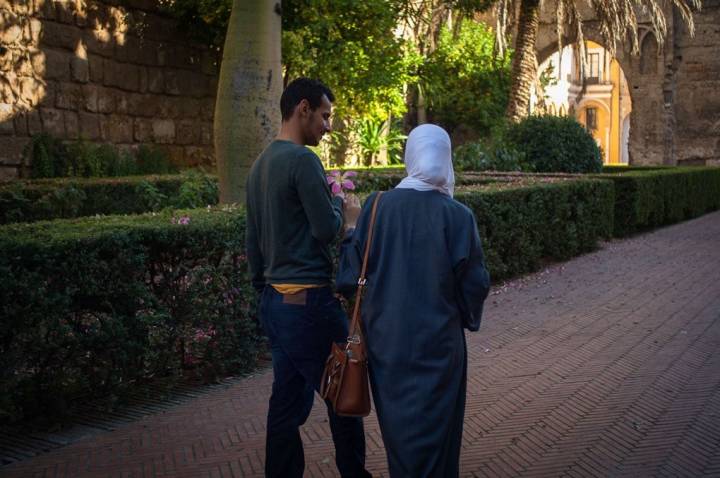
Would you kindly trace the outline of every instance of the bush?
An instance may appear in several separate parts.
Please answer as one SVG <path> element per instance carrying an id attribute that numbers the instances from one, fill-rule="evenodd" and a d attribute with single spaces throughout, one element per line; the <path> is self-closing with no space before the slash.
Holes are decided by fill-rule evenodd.
<path id="1" fill-rule="evenodd" d="M 197 172 L 189 171 L 181 175 L 169 176 L 144 176 L 109 179 L 52 179 L 16 182 L 0 186 L 0 224 L 64 218 L 117 214 L 133 214 L 159 210 L 167 207 L 184 208 L 192 208 L 215 204 L 218 200 L 217 179 Z"/>
<path id="2" fill-rule="evenodd" d="M 477 191 L 459 192 L 455 198 L 470 207 L 476 216 L 489 269 L 493 282 L 537 269 L 544 259 L 562 260 L 596 248 L 598 240 L 610 237 L 612 232 L 614 205 L 613 185 L 609 181 L 582 179 L 507 188 L 488 187 Z"/>
<path id="3" fill-rule="evenodd" d="M 530 116 L 519 123 L 510 125 L 507 134 L 508 140 L 512 142 L 518 150 L 524 153 L 525 157 L 534 172 L 598 173 L 602 170 L 602 164 L 600 150 L 593 138 L 574 118 L 553 116 Z"/>
<path id="4" fill-rule="evenodd" d="M 505 145 L 494 147 L 488 147 L 478 142 L 467 143 L 456 148 L 453 154 L 453 163 L 455 171 L 527 171 L 529 167 L 522 152 L 510 145 Z"/>
<path id="5" fill-rule="evenodd" d="M 708 167 L 686 167 L 684 168 L 661 168 L 644 171 L 636 169 L 623 173 L 606 174 L 599 177 L 608 178 L 614 182 L 616 194 L 615 211 L 614 236 L 621 237 L 637 232 L 662 225 L 674 223 L 701 215 L 707 212 L 720 209 L 720 169 Z"/>
<path id="6" fill-rule="evenodd" d="M 142 145 L 133 154 L 127 151 L 121 151 L 111 144 L 95 144 L 82 140 L 72 143 L 65 143 L 47 134 L 34 135 L 24 152 L 24 162 L 31 165 L 31 178 L 81 177 L 117 177 L 121 176 L 177 173 L 178 169 L 170 161 L 166 153 L 159 149 Z"/>
<path id="7" fill-rule="evenodd" d="M 253 315 L 255 294 L 248 282 L 244 252 L 244 213 L 240 210 L 199 210 L 128 217 L 119 216 L 35 223 L 0 227 L 0 274 L 3 286 L 3 299 L 0 305 L 0 421 L 5 423 L 44 414 L 58 419 L 77 398 L 118 397 L 141 381 L 159 377 L 176 377 L 190 370 L 207 378 L 244 371 L 254 366 L 260 338 Z"/>

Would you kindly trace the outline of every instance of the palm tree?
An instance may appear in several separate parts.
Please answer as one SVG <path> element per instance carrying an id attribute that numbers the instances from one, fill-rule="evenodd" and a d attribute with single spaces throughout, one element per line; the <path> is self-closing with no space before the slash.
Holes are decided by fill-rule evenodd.
<path id="1" fill-rule="evenodd" d="M 251 164 L 266 145 L 270 142 L 277 132 L 280 120 L 279 99 L 282 87 L 281 58 L 281 15 L 276 0 L 234 0 L 228 25 L 219 77 L 214 117 L 214 141 L 220 190 L 220 203 L 245 203 L 245 183 Z"/>
<path id="2" fill-rule="evenodd" d="M 519 11 L 517 22 L 517 35 L 515 41 L 515 51 L 512 66 L 512 83 L 506 116 L 510 121 L 517 122 L 528 114 L 529 102 L 532 86 L 535 82 L 537 67 L 535 48 L 539 24 L 539 15 L 545 4 L 551 4 L 555 11 L 559 47 L 562 51 L 562 37 L 568 27 L 574 33 L 580 49 L 581 65 L 581 76 L 585 59 L 582 25 L 583 20 L 578 9 L 581 0 L 557 0 L 550 2 L 542 0 L 497 0 L 496 9 L 498 47 L 503 51 L 507 28 L 514 23 L 515 12 Z M 648 13 L 660 45 L 664 41 L 667 31 L 663 0 L 585 0 L 593 10 L 603 39 L 609 52 L 614 56 L 617 44 L 622 42 L 629 32 L 631 40 L 633 53 L 639 53 L 637 12 Z M 692 10 L 701 8 L 701 0 L 670 0 L 671 7 L 677 7 L 688 26 L 691 35 L 695 34 Z"/>

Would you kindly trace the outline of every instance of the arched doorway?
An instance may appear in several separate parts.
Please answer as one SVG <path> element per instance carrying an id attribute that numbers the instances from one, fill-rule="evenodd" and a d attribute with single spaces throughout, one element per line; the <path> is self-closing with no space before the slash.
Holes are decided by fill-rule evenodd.
<path id="1" fill-rule="evenodd" d="M 531 107 L 536 112 L 542 114 L 557 114 L 556 112 L 567 111 L 577 119 L 593 136 L 603 151 L 603 163 L 608 164 L 628 164 L 628 145 L 630 118 L 632 103 L 628 83 L 620 63 L 601 45 L 592 41 L 585 41 L 586 60 L 582 76 L 578 44 L 573 44 L 551 54 L 539 65 L 535 93 L 531 99 Z"/>

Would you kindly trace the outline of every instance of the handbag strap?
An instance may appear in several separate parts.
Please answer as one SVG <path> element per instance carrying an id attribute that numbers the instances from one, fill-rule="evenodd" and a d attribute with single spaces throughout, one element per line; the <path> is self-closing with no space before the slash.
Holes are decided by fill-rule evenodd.
<path id="1" fill-rule="evenodd" d="M 368 231 L 368 235 L 365 246 L 362 266 L 357 288 L 355 301 L 352 319 L 349 332 L 348 342 L 359 343 L 361 339 L 362 332 L 359 326 L 361 320 L 360 315 L 360 305 L 365 286 L 367 282 L 366 275 L 369 253 L 373 237 L 375 221 L 378 203 L 383 192 L 381 190 L 377 195 L 373 203 Z"/>

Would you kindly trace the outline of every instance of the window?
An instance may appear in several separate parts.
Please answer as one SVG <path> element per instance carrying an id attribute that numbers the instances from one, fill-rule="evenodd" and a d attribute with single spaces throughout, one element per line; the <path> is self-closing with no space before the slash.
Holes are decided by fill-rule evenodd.
<path id="1" fill-rule="evenodd" d="M 600 53 L 588 53 L 588 68 L 587 81 L 595 83 L 599 82 L 600 72 Z"/>
<path id="2" fill-rule="evenodd" d="M 597 130 L 597 108 L 586 108 L 586 130 L 593 131 Z"/>

